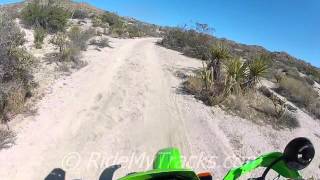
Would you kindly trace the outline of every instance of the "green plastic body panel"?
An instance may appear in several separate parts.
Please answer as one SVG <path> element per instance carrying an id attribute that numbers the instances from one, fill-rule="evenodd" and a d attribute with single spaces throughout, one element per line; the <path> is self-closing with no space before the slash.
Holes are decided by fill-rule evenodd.
<path id="1" fill-rule="evenodd" d="M 120 179 L 121 180 L 140 180 L 157 179 L 161 180 L 162 179 L 166 179 L 174 177 L 179 177 L 188 180 L 199 180 L 198 176 L 195 173 L 195 172 L 189 169 L 184 169 L 181 154 L 178 148 L 167 148 L 167 149 L 163 149 L 158 152 L 153 163 L 153 168 L 154 170 L 143 172 L 138 173 L 134 173 Z"/>
<path id="2" fill-rule="evenodd" d="M 155 169 L 157 170 L 153 170 L 140 173 L 135 173 L 124 177 L 119 179 L 120 180 L 147 180 L 151 179 L 162 180 L 169 179 L 173 177 L 180 177 L 181 179 L 192 180 L 199 180 L 199 179 L 196 174 L 192 170 L 186 169 Z"/>
<path id="3" fill-rule="evenodd" d="M 272 153 L 266 154 L 261 156 L 254 160 L 247 163 L 246 163 L 240 167 L 236 168 L 230 170 L 226 176 L 225 175 L 224 180 L 235 180 L 239 178 L 239 177 L 248 173 L 260 167 L 267 167 L 271 165 L 276 159 L 280 158 L 283 154 L 279 152 L 274 152 Z M 272 169 L 282 176 L 286 178 L 296 179 L 300 179 L 301 177 L 299 173 L 299 172 L 289 169 L 283 161 L 279 161 L 279 162 L 275 164 L 272 168 Z"/>
<path id="4" fill-rule="evenodd" d="M 180 152 L 179 149 L 175 148 L 167 148 L 159 151 L 156 155 L 155 159 L 153 163 L 153 169 L 182 169 L 184 168 L 182 162 L 182 157 Z"/>

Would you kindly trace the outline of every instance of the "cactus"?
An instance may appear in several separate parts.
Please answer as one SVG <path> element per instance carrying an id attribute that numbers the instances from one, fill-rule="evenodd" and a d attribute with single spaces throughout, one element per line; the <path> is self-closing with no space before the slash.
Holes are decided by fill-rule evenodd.
<path id="1" fill-rule="evenodd" d="M 280 101 L 282 100 L 280 99 L 275 95 L 273 95 L 269 98 L 272 100 L 274 107 L 276 115 L 277 118 L 279 119 L 285 114 L 286 110 L 286 105 L 284 101 Z"/>
<path id="2" fill-rule="evenodd" d="M 206 90 L 207 91 L 212 88 L 213 83 L 214 79 L 213 78 L 213 74 L 211 70 L 208 70 L 207 66 L 206 68 L 204 63 L 203 61 L 202 65 L 203 63 L 203 69 L 201 71 L 201 78 L 204 82 Z"/>

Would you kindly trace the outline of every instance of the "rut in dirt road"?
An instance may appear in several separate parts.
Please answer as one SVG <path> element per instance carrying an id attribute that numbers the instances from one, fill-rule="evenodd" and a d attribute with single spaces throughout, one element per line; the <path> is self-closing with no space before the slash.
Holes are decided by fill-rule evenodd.
<path id="1" fill-rule="evenodd" d="M 232 150 L 228 145 L 228 141 L 216 125 L 209 123 L 212 118 L 210 109 L 201 104 L 189 99 L 178 91 L 181 80 L 173 75 L 175 71 L 202 66 L 200 63 L 156 45 L 157 39 L 147 38 L 148 39 L 124 40 L 114 40 L 113 48 L 108 48 L 100 52 L 90 50 L 84 54 L 84 59 L 89 62 L 88 66 L 66 78 L 57 81 L 52 88 L 52 92 L 39 102 L 38 116 L 24 118 L 26 125 L 18 131 L 17 145 L 0 153 L 0 178 L 6 180 L 42 180 L 55 168 L 63 168 L 66 172 L 66 179 L 98 179 L 102 171 L 107 167 L 119 163 L 123 165 L 116 173 L 117 177 L 123 176 L 130 172 L 145 170 L 151 167 L 152 158 L 159 149 L 172 146 L 180 148 L 185 156 L 198 155 L 204 151 L 205 155 L 216 154 L 216 164 L 222 164 L 224 158 L 232 154 Z M 226 168 L 215 165 L 214 169 L 220 177 L 226 172 Z M 136 162 L 129 162 L 124 158 L 136 156 L 141 159 Z M 202 171 L 204 167 L 191 167 Z"/>

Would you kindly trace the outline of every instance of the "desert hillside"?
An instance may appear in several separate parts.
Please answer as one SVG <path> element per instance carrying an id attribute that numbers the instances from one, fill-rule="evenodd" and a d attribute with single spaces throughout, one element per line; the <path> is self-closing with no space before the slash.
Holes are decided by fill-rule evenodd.
<path id="1" fill-rule="evenodd" d="M 59 180 L 88 179 L 107 180 L 106 170 L 115 169 L 114 178 L 120 178 L 132 172 L 144 171 L 152 168 L 152 161 L 156 152 L 167 147 L 176 147 L 180 149 L 185 158 L 185 166 L 198 172 L 207 171 L 212 173 L 214 179 L 222 179 L 230 169 L 267 152 L 282 151 L 290 140 L 297 137 L 307 137 L 312 141 L 317 153 L 320 147 L 320 70 L 315 67 L 284 52 L 271 52 L 261 46 L 247 45 L 211 36 L 209 27 L 205 24 L 197 23 L 194 28 L 163 27 L 147 23 L 96 8 L 88 4 L 69 1 L 30 0 L 24 2 L 5 5 L 0 8 L 0 178 L 4 180 L 51 180 L 57 171 L 63 173 Z M 309 179 L 320 179 L 320 156 L 316 154 L 315 158 L 309 167 L 301 171 L 302 176 Z M 249 177 L 261 175 L 261 171 L 256 171 Z M 269 179 L 273 179 L 277 175 L 271 174 Z"/>

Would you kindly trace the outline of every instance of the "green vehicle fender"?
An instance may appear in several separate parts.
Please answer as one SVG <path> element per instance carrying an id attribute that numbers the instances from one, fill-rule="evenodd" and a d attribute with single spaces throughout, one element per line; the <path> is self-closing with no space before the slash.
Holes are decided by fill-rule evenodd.
<path id="1" fill-rule="evenodd" d="M 273 152 L 261 156 L 254 160 L 246 163 L 240 167 L 235 168 L 230 170 L 226 176 L 225 175 L 224 180 L 234 180 L 260 167 L 268 167 L 276 160 L 282 157 L 283 155 L 282 153 L 278 152 Z M 298 171 L 293 170 L 289 169 L 283 160 L 280 160 L 280 161 L 273 165 L 271 169 L 275 171 L 280 175 L 286 178 L 297 179 L 301 179 L 301 177 Z"/>
<path id="2" fill-rule="evenodd" d="M 166 177 L 178 176 L 190 180 L 199 180 L 199 179 L 193 170 L 189 169 L 183 167 L 182 157 L 180 152 L 179 149 L 175 148 L 167 148 L 159 151 L 156 155 L 153 164 L 153 170 L 147 171 L 146 172 L 134 173 L 128 175 L 118 180 L 137 180 L 158 179 L 162 179 Z"/>

